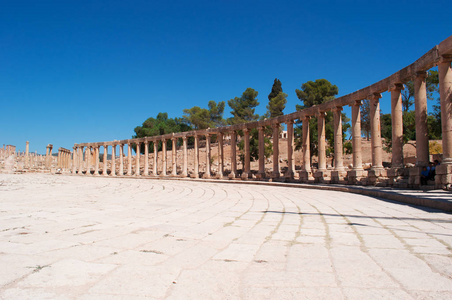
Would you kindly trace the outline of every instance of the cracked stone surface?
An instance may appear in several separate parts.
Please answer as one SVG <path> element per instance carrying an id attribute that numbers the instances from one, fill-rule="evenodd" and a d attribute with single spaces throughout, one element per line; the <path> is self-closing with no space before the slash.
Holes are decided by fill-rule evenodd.
<path id="1" fill-rule="evenodd" d="M 33 174 L 0 174 L 0 299 L 272 299 L 452 299 L 452 214 L 385 201 L 368 196 L 310 189 L 192 181 L 177 181 Z"/>

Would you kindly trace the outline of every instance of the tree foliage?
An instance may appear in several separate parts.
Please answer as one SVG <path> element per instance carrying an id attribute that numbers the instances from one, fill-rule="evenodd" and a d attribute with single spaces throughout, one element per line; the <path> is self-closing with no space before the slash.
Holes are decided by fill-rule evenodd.
<path id="1" fill-rule="evenodd" d="M 186 123 L 192 126 L 195 130 L 202 129 L 212 128 L 224 125 L 223 114 L 226 102 L 222 101 L 217 104 L 215 101 L 211 100 L 208 104 L 208 109 L 202 108 L 195 106 L 189 109 L 184 109 L 183 112 L 184 113 L 183 117 Z"/>
<path id="2" fill-rule="evenodd" d="M 324 79 L 317 79 L 315 82 L 309 81 L 301 85 L 301 90 L 297 89 L 296 90 L 297 97 L 303 102 L 303 105 L 296 105 L 297 110 L 299 110 L 323 103 L 328 101 L 333 100 L 338 93 L 338 88 L 336 85 L 332 85 L 328 80 Z"/>
<path id="3" fill-rule="evenodd" d="M 255 121 L 259 118 L 259 115 L 255 114 L 255 109 L 259 104 L 257 97 L 258 92 L 251 88 L 247 88 L 243 93 L 241 97 L 236 97 L 228 101 L 228 104 L 232 110 L 231 113 L 234 117 L 228 118 L 227 123 L 230 125 L 245 123 Z"/>
<path id="4" fill-rule="evenodd" d="M 414 81 L 409 81 L 404 84 L 405 89 L 401 91 L 402 101 L 403 112 L 408 112 L 414 103 Z M 427 75 L 426 82 L 427 95 L 427 99 L 432 100 L 434 99 L 434 93 L 439 91 L 438 89 L 439 81 L 438 72 L 435 70 L 429 70 Z"/>
<path id="5" fill-rule="evenodd" d="M 267 106 L 266 105 L 267 110 L 266 114 L 262 117 L 267 118 L 272 118 L 280 116 L 284 114 L 283 111 L 287 102 L 287 94 L 283 93 L 281 82 L 279 79 L 275 78 L 270 94 L 268 96 L 269 102 Z"/>

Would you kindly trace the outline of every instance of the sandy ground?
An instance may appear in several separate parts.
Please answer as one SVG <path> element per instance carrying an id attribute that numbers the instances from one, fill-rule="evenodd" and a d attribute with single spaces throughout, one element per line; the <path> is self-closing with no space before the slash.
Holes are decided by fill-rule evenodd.
<path id="1" fill-rule="evenodd" d="M 34 174 L 0 174 L 0 298 L 7 299 L 307 299 L 452 299 L 452 215 L 384 201 L 366 196 L 327 191 L 213 182 L 133 179 Z"/>

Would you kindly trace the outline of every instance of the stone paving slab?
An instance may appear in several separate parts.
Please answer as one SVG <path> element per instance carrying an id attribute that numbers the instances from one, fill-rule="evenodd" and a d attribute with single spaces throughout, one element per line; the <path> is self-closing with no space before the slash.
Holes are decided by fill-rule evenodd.
<path id="1" fill-rule="evenodd" d="M 396 203 L 369 196 L 336 191 L 307 189 L 279 186 L 216 182 L 89 177 L 37 174 L 0 174 L 0 299 L 452 299 L 452 215 L 443 211 Z"/>

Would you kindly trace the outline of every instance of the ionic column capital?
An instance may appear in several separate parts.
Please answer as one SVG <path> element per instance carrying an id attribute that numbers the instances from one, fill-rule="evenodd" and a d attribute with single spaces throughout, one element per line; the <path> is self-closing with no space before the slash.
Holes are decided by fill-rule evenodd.
<path id="1" fill-rule="evenodd" d="M 335 112 L 342 112 L 343 111 L 343 107 L 341 106 L 337 106 L 333 108 L 332 111 Z"/>
<path id="2" fill-rule="evenodd" d="M 412 80 L 419 79 L 425 80 L 428 76 L 428 72 L 426 71 L 420 71 L 416 72 L 412 77 Z"/>
<path id="3" fill-rule="evenodd" d="M 400 91 L 404 89 L 404 87 L 402 83 L 393 83 L 388 87 L 388 91 Z"/>
<path id="4" fill-rule="evenodd" d="M 443 55 L 439 57 L 438 64 L 445 64 L 449 63 L 449 65 L 452 61 L 452 55 L 448 54 L 444 55 Z"/>
<path id="5" fill-rule="evenodd" d="M 368 101 L 369 100 L 379 100 L 381 97 L 382 99 L 382 97 L 381 93 L 373 93 L 367 96 Z"/>
<path id="6" fill-rule="evenodd" d="M 353 106 L 361 106 L 362 104 L 362 100 L 354 100 L 352 104 L 350 105 Z"/>

